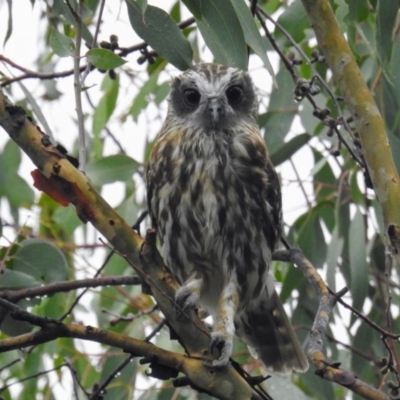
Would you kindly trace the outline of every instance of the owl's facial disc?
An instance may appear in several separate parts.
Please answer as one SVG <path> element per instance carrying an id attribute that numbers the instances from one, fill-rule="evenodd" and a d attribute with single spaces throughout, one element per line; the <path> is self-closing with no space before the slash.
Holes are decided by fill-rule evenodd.
<path id="1" fill-rule="evenodd" d="M 248 118 L 256 119 L 257 101 L 249 74 L 232 67 L 227 67 L 215 64 L 201 64 L 184 73 L 173 81 L 170 96 L 170 109 L 174 115 L 184 120 L 189 126 L 206 129 L 223 129 L 228 128 Z"/>

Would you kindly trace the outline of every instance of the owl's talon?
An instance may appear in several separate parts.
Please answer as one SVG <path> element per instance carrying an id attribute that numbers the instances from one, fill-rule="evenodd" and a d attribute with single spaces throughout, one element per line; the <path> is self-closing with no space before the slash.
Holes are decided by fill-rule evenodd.
<path id="1" fill-rule="evenodd" d="M 209 347 L 210 349 L 210 353 L 213 354 L 214 350 L 218 349 L 220 354 L 219 358 L 211 361 L 204 361 L 203 364 L 207 367 L 211 368 L 220 369 L 224 368 L 228 365 L 229 361 L 232 351 L 232 340 L 227 339 L 222 333 L 218 332 L 213 332 L 211 335 L 211 339 Z"/>
<path id="2" fill-rule="evenodd" d="M 190 288 L 183 286 L 176 291 L 175 296 L 175 307 L 176 313 L 178 318 L 180 318 L 182 314 L 185 310 L 193 309 L 197 306 L 199 298 L 197 294 L 190 290 Z"/>

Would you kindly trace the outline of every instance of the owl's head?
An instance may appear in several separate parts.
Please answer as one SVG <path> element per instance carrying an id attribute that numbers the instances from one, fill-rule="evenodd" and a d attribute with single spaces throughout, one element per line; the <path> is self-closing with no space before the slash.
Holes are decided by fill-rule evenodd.
<path id="1" fill-rule="evenodd" d="M 202 63 L 188 70 L 173 80 L 169 100 L 169 114 L 184 121 L 194 127 L 207 129 L 224 129 L 246 120 L 256 121 L 257 115 L 258 101 L 252 81 L 248 73 L 239 69 L 218 64 Z"/>

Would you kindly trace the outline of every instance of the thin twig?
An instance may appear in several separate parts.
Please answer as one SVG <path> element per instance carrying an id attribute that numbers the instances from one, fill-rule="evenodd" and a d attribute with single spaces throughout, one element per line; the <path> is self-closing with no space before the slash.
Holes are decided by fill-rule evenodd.
<path id="1" fill-rule="evenodd" d="M 103 394 L 106 388 L 111 382 L 131 361 L 135 356 L 131 354 L 130 355 L 126 357 L 124 361 L 112 371 L 104 382 L 98 387 L 96 391 L 91 394 L 89 398 L 90 400 L 94 400 L 98 399 L 101 394 Z"/>
<path id="2" fill-rule="evenodd" d="M 84 120 L 82 103 L 81 92 L 80 65 L 80 56 L 82 37 L 82 18 L 81 18 L 83 11 L 84 0 L 79 0 L 77 13 L 75 12 L 67 0 L 68 6 L 73 14 L 76 24 L 76 37 L 75 41 L 74 64 L 74 81 L 75 103 L 77 115 L 78 127 L 79 155 L 79 166 L 82 171 L 86 171 L 86 138 L 84 124 Z"/>
<path id="3" fill-rule="evenodd" d="M 297 77 L 290 63 L 280 50 L 269 32 L 261 15 L 262 15 L 276 26 L 289 41 L 291 44 L 298 52 L 310 68 L 313 74 L 318 80 L 328 93 L 334 103 L 340 120 L 343 121 L 343 125 L 354 142 L 354 134 L 347 120 L 344 116 L 342 112 L 337 98 L 329 86 L 320 75 L 310 60 L 298 44 L 293 39 L 289 33 L 276 21 L 272 18 L 259 6 L 257 6 L 256 15 L 266 35 L 274 48 L 278 53 L 281 59 L 291 74 L 296 83 Z M 345 146 L 355 161 L 363 168 L 365 168 L 365 164 L 354 152 L 341 135 L 340 131 L 336 127 L 335 132 L 339 139 Z M 315 109 L 317 107 L 314 101 L 310 95 L 306 95 L 307 98 L 311 103 Z"/>
<path id="4" fill-rule="evenodd" d="M 74 307 L 78 304 L 81 298 L 85 295 L 89 288 L 85 288 L 85 289 L 81 294 L 77 296 L 73 303 L 66 313 L 59 319 L 59 321 L 63 321 L 72 311 Z M 95 278 L 99 276 L 101 272 L 106 266 L 110 260 L 111 258 L 115 253 L 114 251 L 111 251 L 107 256 L 102 265 L 97 271 L 93 278 Z"/>
<path id="5" fill-rule="evenodd" d="M 24 74 L 12 78 L 6 79 L 0 84 L 0 87 L 4 87 L 9 85 L 12 83 L 27 79 L 33 79 L 46 80 L 66 77 L 70 76 L 74 74 L 74 69 L 72 69 L 60 72 L 46 73 L 42 73 L 36 72 L 26 69 L 0 54 L 0 60 L 7 63 L 15 68 L 21 70 Z M 141 42 L 141 43 L 128 47 L 123 48 L 121 47 L 117 53 L 121 58 L 131 53 L 145 49 L 147 46 L 147 42 Z M 177 24 L 180 29 L 184 29 L 191 25 L 195 22 L 195 18 L 190 18 Z M 80 73 L 84 72 L 88 67 L 88 65 L 84 65 L 79 68 Z"/>
<path id="6" fill-rule="evenodd" d="M 95 32 L 93 36 L 93 40 L 92 42 L 91 49 L 93 49 L 97 47 L 97 39 L 99 32 L 101 23 L 105 4 L 105 0 L 101 0 L 99 12 L 96 25 Z M 91 68 L 91 64 L 89 62 L 86 66 L 85 70 L 82 75 L 81 82 L 82 87 L 86 78 L 90 72 Z"/>
<path id="7" fill-rule="evenodd" d="M 27 288 L 28 289 L 14 290 L 0 291 L 0 297 L 13 302 L 16 302 L 22 299 L 49 296 L 57 293 L 70 291 L 82 288 L 88 289 L 103 286 L 137 285 L 141 284 L 142 280 L 137 276 L 102 276 L 104 277 L 81 279 L 82 280 L 56 282 L 37 287 Z"/>

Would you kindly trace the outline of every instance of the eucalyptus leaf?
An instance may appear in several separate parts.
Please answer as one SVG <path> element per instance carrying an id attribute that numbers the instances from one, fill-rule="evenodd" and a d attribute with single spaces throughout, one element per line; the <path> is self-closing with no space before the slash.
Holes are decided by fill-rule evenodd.
<path id="1" fill-rule="evenodd" d="M 273 78 L 275 81 L 275 75 L 270 62 L 267 55 L 267 48 L 248 6 L 246 4 L 243 0 L 231 0 L 232 5 L 234 7 L 242 28 L 245 38 L 247 45 L 260 57 L 263 62 L 265 67 Z"/>
<path id="2" fill-rule="evenodd" d="M 243 29 L 235 10 L 231 3 L 227 1 L 209 0 L 211 1 L 201 1 L 201 19 L 196 20 L 199 29 L 207 45 L 213 54 L 217 63 L 224 64 L 247 70 L 248 58 L 247 49 Z"/>
<path id="3" fill-rule="evenodd" d="M 132 176 L 140 164 L 132 158 L 128 156 L 120 154 L 121 155 L 114 155 L 103 158 L 87 165 L 87 170 L 86 172 L 90 180 L 96 185 L 101 185 L 121 181 L 123 182 L 133 178 Z"/>
<path id="4" fill-rule="evenodd" d="M 26 239 L 21 243 L 21 247 L 17 250 L 14 256 L 13 268 L 14 270 L 28 275 L 32 277 L 36 280 L 42 283 L 49 283 L 67 280 L 68 266 L 67 261 L 62 251 L 48 241 L 41 239 Z"/>
<path id="5" fill-rule="evenodd" d="M 167 59 L 172 65 L 181 70 L 186 70 L 192 66 L 192 49 L 190 43 L 184 36 L 173 19 L 163 10 L 157 7 L 147 5 L 144 12 L 142 7 L 138 3 L 133 0 L 126 0 L 129 18 L 132 27 L 139 36 L 161 56 Z"/>
<path id="6" fill-rule="evenodd" d="M 72 40 L 68 37 L 58 32 L 55 28 L 51 28 L 49 38 L 49 43 L 54 53 L 61 57 L 66 57 L 72 55 L 75 49 L 75 46 Z"/>
<path id="7" fill-rule="evenodd" d="M 350 288 L 353 300 L 353 305 L 356 309 L 361 310 L 368 291 L 368 269 L 366 249 L 364 218 L 358 207 L 356 213 L 351 223 L 349 232 L 350 238 L 349 251 L 350 263 L 351 283 Z"/>
<path id="8" fill-rule="evenodd" d="M 306 144 L 308 143 L 311 138 L 310 134 L 305 133 L 298 135 L 293 138 L 286 143 L 285 143 L 279 148 L 275 150 L 275 152 L 270 155 L 272 163 L 276 166 L 282 163 L 291 157 L 300 149 Z"/>
<path id="9" fill-rule="evenodd" d="M 127 62 L 127 61 L 123 59 L 110 50 L 97 48 L 95 49 L 89 50 L 86 54 L 87 59 L 89 63 L 93 65 L 97 68 L 101 70 L 108 70 L 116 68 L 121 66 Z"/>
<path id="10" fill-rule="evenodd" d="M 378 54 L 383 67 L 385 69 L 390 60 L 392 52 L 393 40 L 392 36 L 395 23 L 399 8 L 399 2 L 396 0 L 378 0 L 377 5 L 376 37 Z"/>

